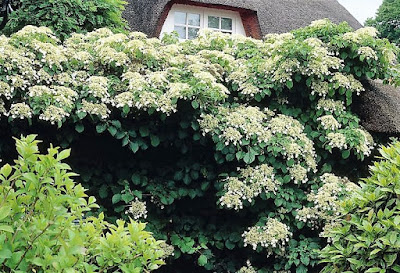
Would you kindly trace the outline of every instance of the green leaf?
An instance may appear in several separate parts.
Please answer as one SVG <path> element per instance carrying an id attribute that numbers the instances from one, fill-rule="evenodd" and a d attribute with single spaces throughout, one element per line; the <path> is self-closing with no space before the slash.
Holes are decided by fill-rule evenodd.
<path id="1" fill-rule="evenodd" d="M 227 247 L 230 251 L 231 250 L 235 248 L 235 244 L 232 242 L 228 240 L 226 241 L 225 242 L 226 249 Z"/>
<path id="2" fill-rule="evenodd" d="M 349 158 L 350 154 L 350 150 L 346 150 L 342 152 L 342 158 L 345 159 Z"/>
<path id="3" fill-rule="evenodd" d="M 310 257 L 308 256 L 301 256 L 300 259 L 301 263 L 305 265 L 306 266 L 308 266 L 310 262 Z"/>
<path id="4" fill-rule="evenodd" d="M 6 164 L 0 169 L 0 173 L 6 178 L 10 175 L 12 171 L 12 167 L 8 164 Z"/>
<path id="5" fill-rule="evenodd" d="M 75 129 L 78 133 L 82 133 L 84 130 L 84 125 L 82 123 L 78 123 L 75 125 Z"/>
<path id="6" fill-rule="evenodd" d="M 157 147 L 160 143 L 160 139 L 156 136 L 154 135 L 152 135 L 150 136 L 151 144 L 153 147 Z"/>
<path id="7" fill-rule="evenodd" d="M 11 213 L 11 207 L 7 206 L 3 206 L 1 207 L 0 208 L 0 221 L 8 217 Z"/>
<path id="8" fill-rule="evenodd" d="M 122 145 L 124 148 L 127 144 L 128 146 L 129 140 L 129 136 L 125 136 L 122 141 Z"/>
<path id="9" fill-rule="evenodd" d="M 250 164 L 255 161 L 255 154 L 251 152 L 249 152 L 245 154 L 243 158 L 243 159 L 246 164 Z"/>
<path id="10" fill-rule="evenodd" d="M 289 89 L 292 89 L 294 85 L 293 82 L 294 81 L 288 81 L 287 80 L 286 85 Z"/>
<path id="11" fill-rule="evenodd" d="M 371 268 L 365 271 L 365 273 L 366 273 L 380 272 L 381 269 L 376 267 L 375 267 L 373 268 Z"/>
<path id="12" fill-rule="evenodd" d="M 139 129 L 139 132 L 142 137 L 146 137 L 149 136 L 149 128 L 145 126 L 141 126 Z"/>
<path id="13" fill-rule="evenodd" d="M 194 100 L 194 102 L 193 100 L 191 104 L 194 109 L 200 108 L 199 107 L 199 103 L 198 102 Z"/>
<path id="14" fill-rule="evenodd" d="M 2 247 L 2 249 L 0 249 L 0 260 L 3 259 L 8 259 L 12 257 L 12 253 L 11 250 L 6 247 L 5 246 L 4 244 Z"/>
<path id="15" fill-rule="evenodd" d="M 99 134 L 104 132 L 107 128 L 107 124 L 105 123 L 101 124 L 98 124 L 96 127 L 97 134 L 98 132 Z"/>
<path id="16" fill-rule="evenodd" d="M 109 132 L 112 136 L 115 136 L 117 133 L 117 129 L 115 127 L 111 126 L 110 126 L 107 128 Z"/>
<path id="17" fill-rule="evenodd" d="M 0 225 L 0 231 L 3 231 L 13 233 L 14 231 L 12 227 L 13 226 L 5 225 Z"/>
<path id="18" fill-rule="evenodd" d="M 81 111 L 77 113 L 77 116 L 80 117 L 78 118 L 82 120 L 83 119 L 87 116 L 87 112 L 83 112 Z"/>
<path id="19" fill-rule="evenodd" d="M 108 186 L 104 184 L 100 187 L 99 192 L 99 194 L 100 198 L 105 199 L 108 195 Z"/>
<path id="20" fill-rule="evenodd" d="M 137 142 L 131 142 L 129 145 L 131 150 L 135 153 L 139 150 L 139 146 Z"/>
<path id="21" fill-rule="evenodd" d="M 198 259 L 198 263 L 201 267 L 202 266 L 206 265 L 208 260 L 206 256 L 204 255 L 200 255 L 200 257 Z"/>
<path id="22" fill-rule="evenodd" d="M 391 269 L 395 271 L 396 272 L 400 273 L 400 265 L 394 265 Z"/>
<path id="23" fill-rule="evenodd" d="M 296 273 L 306 273 L 308 272 L 307 267 L 306 267 L 303 265 L 299 265 L 296 269 Z"/>
<path id="24" fill-rule="evenodd" d="M 120 129 L 122 126 L 121 122 L 118 120 L 113 120 L 112 119 L 111 124 L 118 129 Z"/>
<path id="25" fill-rule="evenodd" d="M 121 202 L 121 194 L 115 194 L 112 198 L 112 203 L 115 204 L 119 202 L 120 200 Z"/>
<path id="26" fill-rule="evenodd" d="M 127 203 L 131 202 L 134 198 L 134 196 L 132 194 L 126 193 L 121 195 L 121 199 L 126 203 Z"/>

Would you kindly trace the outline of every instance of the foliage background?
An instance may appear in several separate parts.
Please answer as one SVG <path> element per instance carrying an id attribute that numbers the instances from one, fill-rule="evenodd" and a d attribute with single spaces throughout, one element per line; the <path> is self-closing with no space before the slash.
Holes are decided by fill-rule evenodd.
<path id="1" fill-rule="evenodd" d="M 400 44 L 400 5 L 399 1 L 393 0 L 384 0 L 382 4 L 378 9 L 377 14 L 375 18 L 371 18 L 366 21 L 366 25 L 376 27 L 380 34 L 380 37 L 389 39 L 392 42 L 398 45 Z"/>
<path id="2" fill-rule="evenodd" d="M 122 12 L 126 3 L 124 0 L 39 0 L 35 1 L 23 0 L 18 0 L 13 2 L 14 6 L 16 10 L 10 15 L 9 20 L 6 26 L 2 31 L 3 34 L 9 35 L 21 29 L 27 25 L 46 26 L 52 29 L 57 36 L 63 40 L 72 33 L 77 32 L 84 32 L 91 31 L 98 28 L 107 27 L 119 32 L 126 31 L 128 27 L 126 22 L 122 17 Z"/>
<path id="3" fill-rule="evenodd" d="M 139 217 L 147 214 L 148 227 L 158 239 L 164 239 L 175 247 L 175 257 L 159 272 L 185 272 L 189 269 L 198 272 L 251 272 L 257 268 L 261 272 L 312 272 L 317 270 L 318 257 L 313 251 L 326 244 L 319 236 L 325 223 L 335 214 L 336 200 L 343 196 L 334 191 L 321 192 L 329 199 L 315 199 L 325 184 L 346 188 L 346 179 L 337 176 L 347 175 L 353 180 L 364 174 L 366 159 L 374 152 L 373 139 L 361 126 L 351 107 L 354 97 L 363 90 L 362 81 L 379 78 L 385 81 L 398 82 L 398 69 L 393 63 L 397 49 L 385 40 L 377 39 L 374 29 L 368 28 L 353 32 L 347 24 L 336 25 L 323 20 L 289 34 L 271 34 L 262 41 L 216 33 L 203 33 L 196 40 L 179 43 L 173 35 L 162 40 L 150 39 L 141 33 L 115 34 L 104 28 L 87 34 L 76 34 L 62 43 L 46 28 L 26 27 L 9 37 L 0 37 L 0 45 L 3 50 L 0 71 L 2 101 L 0 127 L 0 152 L 5 161 L 14 158 L 11 136 L 36 132 L 45 140 L 73 150 L 69 162 L 80 175 L 79 181 L 96 197 L 110 220 L 126 216 L 125 211 L 142 201 L 147 202 L 147 213 L 132 210 Z M 319 217 L 311 219 L 307 216 L 310 209 Z M 327 206 L 317 207 L 318 202 L 326 202 Z M 334 179 L 326 183 L 325 174 Z M 244 238 L 254 249 L 245 245 Z"/>

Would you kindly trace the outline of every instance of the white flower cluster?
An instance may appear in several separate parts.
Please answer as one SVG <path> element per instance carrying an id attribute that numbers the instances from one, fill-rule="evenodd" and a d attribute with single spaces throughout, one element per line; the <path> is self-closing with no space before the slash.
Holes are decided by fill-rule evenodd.
<path id="1" fill-rule="evenodd" d="M 316 154 L 314 147 L 314 143 L 310 140 L 304 132 L 304 126 L 297 120 L 291 117 L 280 114 L 269 121 L 268 127 L 276 138 L 274 144 L 281 147 L 282 151 L 282 155 L 286 157 L 288 160 L 293 159 L 303 163 L 307 172 L 312 171 L 316 172 L 317 165 L 315 160 Z"/>
<path id="2" fill-rule="evenodd" d="M 174 248 L 173 246 L 166 243 L 164 242 L 166 241 L 160 241 L 159 247 L 163 250 L 164 254 L 163 257 L 166 258 L 172 256 L 174 256 Z"/>
<path id="3" fill-rule="evenodd" d="M 216 116 L 212 115 L 203 115 L 199 122 L 204 134 L 207 133 L 215 134 L 215 133 L 219 134 L 221 139 L 223 139 L 227 146 L 231 143 L 240 145 L 243 138 L 249 140 L 253 138 L 257 138 L 259 143 L 263 142 L 267 143 L 272 136 L 270 131 L 265 123 L 274 113 L 268 110 L 262 111 L 258 107 L 246 106 L 241 105 L 231 109 L 223 107 L 218 107 Z"/>
<path id="4" fill-rule="evenodd" d="M 96 98 L 100 99 L 102 103 L 106 103 L 110 101 L 109 100 L 110 95 L 108 91 L 108 80 L 106 77 L 98 76 L 93 76 L 87 79 L 88 85 L 87 84 L 88 92 L 89 94 Z"/>
<path id="5" fill-rule="evenodd" d="M 127 214 L 128 214 L 132 215 L 135 220 L 139 219 L 140 218 L 147 218 L 147 211 L 146 202 L 142 201 L 140 201 L 137 197 L 135 200 L 131 202 L 127 211 L 124 212 Z"/>
<path id="6" fill-rule="evenodd" d="M 358 96 L 361 92 L 366 90 L 364 88 L 360 81 L 356 80 L 353 75 L 345 75 L 341 73 L 335 73 L 333 77 L 330 80 L 330 82 L 333 82 L 336 89 L 342 87 L 348 90 L 350 90 L 356 92 Z"/>
<path id="7" fill-rule="evenodd" d="M 292 234 L 290 231 L 288 226 L 273 218 L 269 218 L 266 223 L 262 226 L 257 226 L 251 227 L 243 233 L 244 242 L 244 246 L 251 245 L 254 250 L 256 250 L 258 245 L 268 250 L 268 254 L 271 255 L 274 249 L 284 252 L 284 250 Z"/>
<path id="8" fill-rule="evenodd" d="M 311 22 L 310 27 L 321 28 L 323 28 L 331 25 L 332 23 L 327 19 L 318 19 L 320 20 L 315 20 Z"/>
<path id="9" fill-rule="evenodd" d="M 38 41 L 39 40 L 32 40 L 31 44 L 30 45 L 37 54 L 36 55 L 37 57 L 41 56 L 40 62 L 39 66 L 46 66 L 51 68 L 54 66 L 58 68 L 59 69 L 63 69 L 63 65 L 67 63 L 68 59 L 65 53 L 66 53 L 65 49 L 64 47 L 59 45 L 55 45 L 51 43 Z"/>
<path id="10" fill-rule="evenodd" d="M 238 169 L 239 173 L 238 177 L 227 177 L 224 187 L 225 192 L 219 201 L 222 206 L 226 206 L 228 208 L 232 208 L 236 210 L 239 210 L 243 208 L 243 201 L 246 200 L 250 202 L 256 197 L 263 192 L 270 192 L 274 193 L 278 190 L 279 183 L 274 177 L 274 169 L 266 164 L 258 166 L 254 167 L 248 167 L 244 169 Z"/>
<path id="11" fill-rule="evenodd" d="M 246 266 L 244 266 L 237 271 L 236 273 L 257 273 L 256 269 L 251 265 L 250 261 L 247 261 L 246 264 Z"/>
<path id="12" fill-rule="evenodd" d="M 5 97 L 7 100 L 11 99 L 12 95 L 11 88 L 7 83 L 0 81 L 0 95 Z"/>
<path id="13" fill-rule="evenodd" d="M 145 35 L 136 33 L 130 35 L 114 34 L 109 29 L 101 29 L 85 34 L 74 34 L 62 44 L 52 34 L 49 28 L 28 26 L 9 38 L 2 36 L 0 40 L 0 51 L 3 57 L 1 65 L 5 71 L 9 71 L 6 81 L 0 83 L 0 94 L 9 100 L 16 89 L 24 91 L 30 88 L 28 101 L 24 103 L 34 109 L 42 108 L 39 115 L 41 119 L 51 122 L 59 121 L 61 117 L 70 114 L 78 96 L 73 96 L 73 99 L 54 93 L 55 87 L 49 85 L 59 85 L 58 89 L 69 88 L 78 91 L 80 100 L 84 101 L 84 106 L 80 110 L 106 118 L 112 106 L 120 109 L 126 106 L 144 111 L 155 110 L 169 115 L 177 110 L 178 99 L 195 100 L 202 108 L 223 101 L 230 91 L 221 83 L 226 69 L 232 70 L 234 57 L 219 51 L 203 50 L 198 53 L 184 54 L 182 45 L 163 45 L 159 39 L 146 39 Z M 118 80 L 114 74 L 112 82 L 107 76 L 114 67 L 122 68 L 123 74 Z M 157 69 L 147 69 L 150 62 L 157 66 Z M 59 108 L 51 118 L 51 110 Z M 21 104 L 26 99 L 22 93 Z"/>
<path id="14" fill-rule="evenodd" d="M 377 61 L 378 59 L 377 52 L 370 47 L 367 47 L 363 46 L 365 47 L 361 47 L 358 49 L 358 53 L 360 56 L 360 58 L 365 58 L 367 60 L 373 60 Z"/>
<path id="15" fill-rule="evenodd" d="M 0 100 L 0 113 L 6 116 L 8 115 L 8 114 L 7 110 L 5 106 L 5 102 L 1 99 Z"/>
<path id="16" fill-rule="evenodd" d="M 357 153 L 366 156 L 370 156 L 373 150 L 375 145 L 374 140 L 370 133 L 367 131 L 361 128 L 357 128 L 352 130 L 358 136 L 359 142 L 354 148 L 355 148 Z"/>
<path id="17" fill-rule="evenodd" d="M 52 105 L 51 105 L 47 107 L 39 117 L 39 119 L 46 121 L 50 121 L 51 124 L 55 124 L 59 122 L 63 121 L 63 119 L 69 116 L 69 113 L 68 113 L 62 108 Z"/>
<path id="18" fill-rule="evenodd" d="M 325 115 L 318 118 L 317 117 L 317 121 L 319 121 L 324 129 L 327 130 L 334 131 L 340 128 L 341 128 L 341 124 L 331 115 Z"/>
<path id="19" fill-rule="evenodd" d="M 339 210 L 339 203 L 342 198 L 348 195 L 358 187 L 358 186 L 351 182 L 346 178 L 336 176 L 330 173 L 327 173 L 321 176 L 322 186 L 317 190 L 312 192 L 307 196 L 307 200 L 313 204 L 311 207 L 304 207 L 297 211 L 296 219 L 303 222 L 310 223 L 313 228 L 317 228 L 320 224 L 332 221 L 336 219 L 341 214 Z"/>
<path id="20" fill-rule="evenodd" d="M 20 103 L 18 103 L 12 104 L 9 113 L 6 114 L 14 119 L 19 119 L 32 118 L 33 113 L 30 107 L 24 102 Z"/>
<path id="21" fill-rule="evenodd" d="M 295 184 L 304 184 L 308 182 L 308 178 L 307 176 L 308 170 L 301 165 L 300 164 L 296 164 L 289 168 L 289 173 L 291 177 Z"/>
<path id="22" fill-rule="evenodd" d="M 329 88 L 329 83 L 325 81 L 319 81 L 313 80 L 311 86 L 311 95 L 317 94 L 318 95 L 321 97 L 325 98 L 326 96 L 329 92 L 330 86 Z"/>
<path id="23" fill-rule="evenodd" d="M 279 147 L 281 152 L 282 156 L 289 160 L 293 159 L 304 165 L 307 172 L 312 171 L 316 172 L 316 155 L 313 142 L 307 136 L 304 132 L 304 126 L 298 121 L 291 117 L 281 114 L 274 116 L 275 114 L 266 108 L 263 112 L 259 107 L 245 106 L 242 105 L 234 108 L 218 107 L 216 115 L 202 115 L 199 123 L 204 135 L 207 134 L 216 135 L 227 145 L 231 144 L 241 146 L 244 140 L 256 140 L 259 144 L 263 143 L 269 145 Z M 299 171 L 295 171 L 292 173 L 299 173 Z"/>
<path id="24" fill-rule="evenodd" d="M 77 112 L 84 112 L 92 115 L 96 115 L 100 117 L 101 119 L 105 119 L 108 118 L 108 117 L 111 112 L 111 110 L 109 110 L 106 104 L 102 103 L 95 103 L 89 102 L 85 100 L 82 100 L 82 105 L 81 109 Z"/>
<path id="25" fill-rule="evenodd" d="M 344 67 L 343 61 L 339 58 L 334 56 L 335 54 L 329 51 L 327 47 L 322 43 L 322 41 L 316 38 L 308 38 L 303 42 L 313 48 L 309 54 L 309 59 L 304 67 L 301 67 L 300 71 L 302 75 L 312 76 L 313 75 L 320 79 L 322 79 L 328 76 L 332 75 L 332 71 L 338 70 Z"/>
<path id="26" fill-rule="evenodd" d="M 351 42 L 358 44 L 362 44 L 366 39 L 368 42 L 368 39 L 377 37 L 377 35 L 378 31 L 375 28 L 371 27 L 363 27 L 365 28 L 361 28 L 353 32 L 349 32 L 344 34 L 343 37 L 344 40 L 350 42 Z"/>
<path id="27" fill-rule="evenodd" d="M 361 128 L 355 128 L 353 129 L 347 129 L 339 130 L 335 132 L 331 132 L 327 134 L 327 143 L 330 147 L 334 148 L 338 148 L 341 150 L 351 148 L 349 149 L 354 149 L 356 154 L 366 156 L 370 156 L 374 148 L 375 144 L 373 138 L 370 133 L 365 130 Z"/>
<path id="28" fill-rule="evenodd" d="M 320 99 L 317 104 L 317 109 L 321 109 L 331 114 L 334 113 L 340 114 L 341 113 L 345 110 L 344 102 L 330 99 Z"/>
<path id="29" fill-rule="evenodd" d="M 347 140 L 345 135 L 339 132 L 337 133 L 335 133 L 331 132 L 327 134 L 328 145 L 333 148 L 337 148 L 341 150 L 349 148 L 348 147 Z"/>
<path id="30" fill-rule="evenodd" d="M 236 60 L 236 68 L 228 77 L 228 81 L 238 85 L 240 93 L 246 97 L 252 98 L 266 87 L 259 87 L 257 78 L 260 77 L 260 73 L 273 85 L 282 86 L 289 81 L 293 81 L 293 75 L 298 74 L 306 76 L 313 76 L 312 79 L 323 79 L 332 75 L 333 72 L 343 68 L 343 61 L 339 58 L 334 56 L 335 54 L 329 51 L 326 45 L 320 40 L 316 38 L 311 38 L 304 40 L 300 46 L 299 41 L 293 42 L 295 38 L 293 34 L 287 33 L 283 34 L 270 34 L 266 36 L 263 44 L 259 45 L 260 51 L 263 55 L 259 56 L 257 72 L 254 72 L 254 65 L 251 61 Z M 301 54 L 307 54 L 307 62 L 301 62 L 289 53 L 288 47 L 292 47 L 297 50 L 301 50 Z M 233 40 L 234 45 L 236 40 Z"/>

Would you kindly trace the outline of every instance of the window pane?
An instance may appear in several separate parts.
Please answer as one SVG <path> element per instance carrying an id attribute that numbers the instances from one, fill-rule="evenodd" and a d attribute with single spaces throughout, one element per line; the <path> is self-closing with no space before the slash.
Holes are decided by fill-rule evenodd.
<path id="1" fill-rule="evenodd" d="M 189 26 L 188 31 L 188 39 L 192 39 L 196 38 L 199 31 L 199 28 L 190 28 Z"/>
<path id="2" fill-rule="evenodd" d="M 178 31 L 179 38 L 182 39 L 186 39 L 186 27 L 180 26 L 175 26 L 174 29 L 177 33 Z"/>
<path id="3" fill-rule="evenodd" d="M 208 16 L 208 27 L 210 28 L 214 28 L 218 29 L 220 28 L 219 23 L 220 17 L 210 16 Z"/>
<path id="4" fill-rule="evenodd" d="M 175 12 L 174 16 L 174 20 L 175 24 L 181 24 L 186 25 L 186 13 L 180 12 Z"/>
<path id="5" fill-rule="evenodd" d="M 232 30 L 233 23 L 231 18 L 221 18 L 221 29 L 226 30 Z"/>
<path id="6" fill-rule="evenodd" d="M 200 14 L 188 14 L 188 25 L 195 26 L 200 26 Z"/>

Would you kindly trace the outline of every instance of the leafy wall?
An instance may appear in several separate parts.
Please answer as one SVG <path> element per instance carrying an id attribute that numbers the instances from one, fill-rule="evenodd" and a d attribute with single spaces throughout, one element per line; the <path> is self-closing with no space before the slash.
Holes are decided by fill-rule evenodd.
<path id="1" fill-rule="evenodd" d="M 173 35 L 160 40 L 139 33 L 113 34 L 110 30 L 101 29 L 85 34 L 74 34 L 62 44 L 47 28 L 27 26 L 9 38 L 0 37 L 1 120 L 2 158 L 13 158 L 7 143 L 13 135 L 35 132 L 48 141 L 72 148 L 71 164 L 80 175 L 80 179 L 98 199 L 110 219 L 131 216 L 149 221 L 148 228 L 160 239 L 164 239 L 175 247 L 175 255 L 160 272 L 185 272 L 189 269 L 198 272 L 255 272 L 314 272 L 318 259 L 314 251 L 326 244 L 318 235 L 336 214 L 336 201 L 353 189 L 353 184 L 345 177 L 358 178 L 366 164 L 362 162 L 374 151 L 374 141 L 371 135 L 360 126 L 360 120 L 351 110 L 353 98 L 364 91 L 362 80 L 371 79 L 398 82 L 398 69 L 394 64 L 396 48 L 385 40 L 377 39 L 374 28 L 364 28 L 353 32 L 346 24 L 335 25 L 323 19 L 292 33 L 267 35 L 263 41 L 215 32 L 202 33 L 197 39 L 180 43 Z"/>

